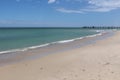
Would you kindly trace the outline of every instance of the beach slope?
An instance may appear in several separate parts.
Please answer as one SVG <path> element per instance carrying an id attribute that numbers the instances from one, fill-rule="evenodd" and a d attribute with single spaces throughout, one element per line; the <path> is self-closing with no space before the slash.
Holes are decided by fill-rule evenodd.
<path id="1" fill-rule="evenodd" d="M 79 48 L 74 49 L 65 51 L 64 52 L 60 52 L 56 54 L 52 54 L 41 58 L 39 59 L 26 61 L 8 65 L 0 67 L 0 80 L 120 80 L 120 31 L 117 31 L 114 36 L 108 38 L 103 40 L 100 40 L 93 44 Z"/>

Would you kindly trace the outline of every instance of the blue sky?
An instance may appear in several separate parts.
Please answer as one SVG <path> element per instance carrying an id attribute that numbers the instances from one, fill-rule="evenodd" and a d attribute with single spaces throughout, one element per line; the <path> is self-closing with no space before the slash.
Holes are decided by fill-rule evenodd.
<path id="1" fill-rule="evenodd" d="M 72 27 L 89 26 L 120 26 L 120 0 L 0 0 L 0 27 Z"/>

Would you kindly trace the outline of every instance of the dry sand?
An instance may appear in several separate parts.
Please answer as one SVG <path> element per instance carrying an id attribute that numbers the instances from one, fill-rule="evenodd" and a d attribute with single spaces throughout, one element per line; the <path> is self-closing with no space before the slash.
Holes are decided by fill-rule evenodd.
<path id="1" fill-rule="evenodd" d="M 21 62 L 13 64 L 0 67 L 0 80 L 120 80 L 120 32 L 116 32 L 115 36 L 110 37 L 105 40 L 101 40 L 94 44 L 89 45 L 84 47 L 71 50 L 62 52 L 56 54 L 52 54 L 39 59 Z"/>

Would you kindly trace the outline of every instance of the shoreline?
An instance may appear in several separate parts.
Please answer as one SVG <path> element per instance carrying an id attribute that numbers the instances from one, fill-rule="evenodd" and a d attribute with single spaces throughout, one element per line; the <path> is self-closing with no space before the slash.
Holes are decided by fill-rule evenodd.
<path id="1" fill-rule="evenodd" d="M 43 47 L 59 43 L 61 43 L 73 41 L 77 38 L 80 39 L 80 37 L 83 37 L 84 39 L 84 36 L 91 35 L 99 33 L 98 30 L 89 30 L 73 29 L 59 29 L 61 30 L 57 29 L 37 29 L 39 30 L 35 29 L 31 30 L 28 29 L 24 30 L 23 28 L 24 33 L 21 33 L 22 29 L 17 29 L 13 30 L 15 29 L 11 30 L 13 29 L 7 29 L 9 30 L 5 30 L 3 31 L 1 29 L 0 38 L 1 38 L 0 41 L 1 42 L 0 49 L 0 54 L 14 52 L 20 51 L 24 51 L 37 48 Z M 6 31 L 7 31 L 6 35 L 4 35 L 4 33 Z M 19 33 L 16 33 L 17 32 Z M 49 33 L 46 33 L 47 32 Z M 9 34 L 10 33 L 12 34 Z"/>
<path id="2" fill-rule="evenodd" d="M 0 51 L 0 54 L 6 54 L 4 53 L 8 54 L 6 53 L 12 53 L 21 51 L 22 52 L 35 49 L 44 47 L 56 44 L 59 44 L 72 42 L 78 40 L 85 39 L 83 38 L 95 37 L 103 34 L 104 33 L 106 32 L 103 30 L 95 30 L 94 31 L 99 33 L 89 35 L 76 38 L 64 40 L 57 41 L 53 42 L 47 43 L 42 44 L 33 46 L 22 48 L 12 49 L 8 50 Z"/>
<path id="3" fill-rule="evenodd" d="M 73 49 L 80 48 L 84 46 L 86 46 L 92 44 L 93 44 L 98 41 L 102 39 L 104 39 L 108 37 L 110 37 L 114 35 L 114 31 L 101 31 L 100 33 L 96 34 L 83 37 L 72 39 L 70 40 L 73 40 L 69 42 L 67 39 L 68 42 L 64 41 L 58 41 L 53 43 L 55 44 L 48 45 L 41 47 L 39 47 L 31 49 L 13 52 L 0 54 L 0 66 L 3 66 L 11 64 L 18 63 L 22 61 L 30 60 L 34 60 L 34 59 L 43 57 L 48 55 L 55 54 L 61 52 L 68 51 Z"/>
<path id="4" fill-rule="evenodd" d="M 26 61 L 0 67 L 0 80 L 115 80 L 119 80 L 120 74 L 120 68 L 119 70 L 120 64 L 120 48 L 120 31 L 117 31 L 114 35 L 105 39 L 100 40 L 93 44 L 88 45 L 83 47 L 73 49 L 61 52 L 58 52 L 58 54 L 53 54 L 32 60 Z"/>

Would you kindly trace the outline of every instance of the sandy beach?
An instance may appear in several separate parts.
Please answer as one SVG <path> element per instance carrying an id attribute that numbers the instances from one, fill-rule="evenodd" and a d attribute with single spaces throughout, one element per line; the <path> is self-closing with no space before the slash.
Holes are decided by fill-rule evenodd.
<path id="1" fill-rule="evenodd" d="M 120 80 L 120 31 L 117 31 L 114 36 L 110 37 L 109 37 L 106 39 L 100 40 L 93 44 L 87 45 L 89 46 L 84 46 L 80 48 L 77 48 L 61 52 L 60 52 L 56 54 L 51 54 L 47 56 L 45 56 L 39 59 L 30 60 L 26 61 L 19 62 L 14 64 L 11 64 L 3 66 L 0 67 L 0 80 Z"/>

